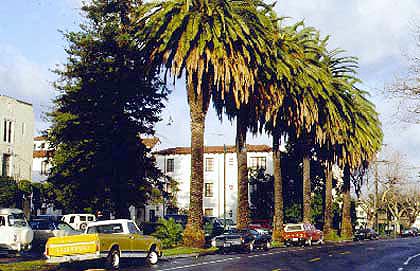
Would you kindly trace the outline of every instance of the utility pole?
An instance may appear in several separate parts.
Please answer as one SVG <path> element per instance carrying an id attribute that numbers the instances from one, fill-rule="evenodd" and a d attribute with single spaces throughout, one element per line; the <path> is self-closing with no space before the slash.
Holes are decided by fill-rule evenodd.
<path id="1" fill-rule="evenodd" d="M 224 144 L 224 156 L 223 161 L 224 165 L 223 174 L 223 182 L 224 200 L 223 205 L 224 203 L 224 215 L 223 213 L 224 221 L 224 230 L 226 230 L 226 196 L 226 152 L 227 152 L 226 148 L 226 144 Z"/>
<path id="2" fill-rule="evenodd" d="M 375 214 L 375 227 L 374 227 L 377 232 L 379 232 L 378 217 L 379 198 L 378 186 L 379 180 L 378 167 L 378 163 L 379 162 L 375 161 L 375 198 L 374 206 Z"/>

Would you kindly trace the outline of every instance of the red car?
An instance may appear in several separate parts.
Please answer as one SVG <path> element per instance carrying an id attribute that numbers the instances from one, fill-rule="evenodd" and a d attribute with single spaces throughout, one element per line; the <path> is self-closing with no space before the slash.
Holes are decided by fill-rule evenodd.
<path id="1" fill-rule="evenodd" d="M 299 223 L 297 224 L 287 224 L 284 228 L 283 237 L 285 241 L 286 246 L 295 245 L 307 245 L 311 246 L 313 244 L 323 244 L 323 232 L 315 228 L 312 224 L 306 223 Z"/>
<path id="2" fill-rule="evenodd" d="M 250 229 L 261 229 L 265 230 L 270 231 L 272 230 L 272 226 L 269 220 L 267 219 L 255 219 L 257 220 L 253 220 L 249 226 Z"/>

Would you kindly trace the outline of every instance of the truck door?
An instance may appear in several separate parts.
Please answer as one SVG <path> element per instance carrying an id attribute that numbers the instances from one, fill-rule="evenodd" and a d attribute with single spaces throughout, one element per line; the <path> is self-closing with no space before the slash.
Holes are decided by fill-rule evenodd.
<path id="1" fill-rule="evenodd" d="M 131 243 L 131 251 L 139 257 L 143 257 L 147 256 L 148 248 L 147 243 L 144 237 L 141 233 L 137 226 L 136 227 L 135 223 L 130 221 L 127 225 L 128 227 L 129 232 L 129 236 Z"/>

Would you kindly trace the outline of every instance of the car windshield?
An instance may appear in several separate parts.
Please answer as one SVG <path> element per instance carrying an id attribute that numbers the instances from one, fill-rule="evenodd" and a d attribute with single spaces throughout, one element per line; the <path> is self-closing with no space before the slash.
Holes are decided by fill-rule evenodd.
<path id="1" fill-rule="evenodd" d="M 27 226 L 27 223 L 25 217 L 23 213 L 13 213 L 9 215 L 8 216 L 9 225 L 11 226 L 18 227 L 23 227 Z"/>
<path id="2" fill-rule="evenodd" d="M 75 231 L 71 226 L 64 222 L 58 222 L 57 224 L 57 228 L 60 230 L 69 231 Z"/>
<path id="3" fill-rule="evenodd" d="M 298 231 L 302 231 L 303 229 L 302 230 L 302 225 L 290 225 L 286 226 L 286 227 L 285 231 L 289 232 Z"/>

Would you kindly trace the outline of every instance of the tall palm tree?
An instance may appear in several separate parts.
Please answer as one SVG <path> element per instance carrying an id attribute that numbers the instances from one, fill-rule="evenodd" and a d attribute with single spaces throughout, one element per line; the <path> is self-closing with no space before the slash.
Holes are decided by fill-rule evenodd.
<path id="1" fill-rule="evenodd" d="M 237 107 L 242 103 L 246 103 L 249 96 L 248 91 L 253 90 L 258 80 L 258 67 L 262 65 L 270 66 L 270 43 L 272 31 L 267 28 L 266 17 L 258 11 L 258 6 L 263 2 L 250 0 L 229 1 L 225 0 L 170 0 L 150 3 L 143 5 L 135 19 L 142 28 L 138 32 L 146 41 L 142 46 L 151 53 L 150 57 L 152 64 L 158 65 L 164 68 L 166 74 L 171 74 L 175 80 L 185 75 L 191 122 L 191 169 L 190 206 L 188 223 L 184 232 L 184 244 L 191 246 L 202 246 L 204 242 L 204 233 L 202 229 L 203 175 L 204 128 L 206 115 L 211 97 L 215 92 L 222 96 L 231 93 Z"/>

